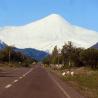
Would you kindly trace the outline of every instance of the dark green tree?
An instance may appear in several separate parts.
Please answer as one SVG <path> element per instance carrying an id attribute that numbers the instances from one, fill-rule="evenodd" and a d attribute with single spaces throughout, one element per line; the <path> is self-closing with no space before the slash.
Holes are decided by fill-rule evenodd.
<path id="1" fill-rule="evenodd" d="M 58 62 L 58 51 L 57 46 L 55 46 L 52 52 L 51 57 L 51 63 L 53 64 L 57 64 Z"/>
<path id="2" fill-rule="evenodd" d="M 88 48 L 90 49 L 87 49 L 83 51 L 82 51 L 80 55 L 81 59 L 85 65 L 85 66 L 89 66 L 93 68 L 97 68 L 98 64 L 98 50 L 96 49 Z"/>

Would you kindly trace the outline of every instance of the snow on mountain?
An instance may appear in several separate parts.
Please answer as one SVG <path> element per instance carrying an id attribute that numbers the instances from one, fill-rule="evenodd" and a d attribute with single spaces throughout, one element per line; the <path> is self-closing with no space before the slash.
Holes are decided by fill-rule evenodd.
<path id="1" fill-rule="evenodd" d="M 9 45 L 13 45 L 20 48 L 33 48 L 41 50 L 50 51 L 52 50 L 55 45 L 59 45 L 57 46 L 62 47 L 63 44 L 68 41 L 72 41 L 76 46 L 81 47 L 87 48 L 91 46 L 97 42 L 98 42 L 98 33 L 94 31 L 93 31 L 83 28 L 73 25 L 68 22 L 62 17 L 61 16 L 56 14 L 52 14 L 42 19 L 26 25 L 22 26 L 12 26 L 8 27 L 0 28 L 0 39 L 7 43 Z"/>

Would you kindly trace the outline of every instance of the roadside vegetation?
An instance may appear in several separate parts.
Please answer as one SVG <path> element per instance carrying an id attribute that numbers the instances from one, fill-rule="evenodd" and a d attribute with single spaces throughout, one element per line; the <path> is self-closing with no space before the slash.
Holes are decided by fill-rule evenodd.
<path id="1" fill-rule="evenodd" d="M 52 64 L 62 64 L 63 66 L 63 68 L 79 67 L 85 66 L 86 67 L 91 67 L 93 69 L 97 69 L 98 67 L 98 50 L 93 48 L 83 49 L 85 48 L 78 48 L 74 46 L 73 46 L 72 42 L 68 42 L 67 44 L 66 42 L 64 46 L 63 46 L 61 50 L 57 49 L 57 46 L 55 46 L 52 52 L 52 54 L 51 54 L 43 60 L 44 65 L 45 64 L 49 64 L 47 65 Z"/>
<path id="2" fill-rule="evenodd" d="M 6 46 L 4 49 L 0 50 L 0 67 L 29 67 L 30 63 L 31 65 L 35 60 L 30 57 L 28 57 L 20 52 L 16 51 L 15 51 L 14 47 L 10 46 Z"/>
<path id="3" fill-rule="evenodd" d="M 82 94 L 87 98 L 98 98 L 98 73 L 97 69 L 96 71 L 91 69 L 82 67 L 83 68 L 79 68 L 72 70 L 76 73 L 75 74 L 74 76 L 68 75 L 62 76 L 61 78 L 68 83 L 74 88 Z"/>
<path id="4" fill-rule="evenodd" d="M 98 98 L 98 50 L 93 48 L 83 49 L 85 48 L 78 48 L 73 45 L 72 42 L 67 42 L 69 43 L 65 43 L 65 46 L 64 44 L 61 50 L 60 50 L 55 46 L 52 52 L 48 57 L 43 60 L 43 64 L 44 62 L 45 66 L 47 66 L 52 69 L 53 73 L 54 72 L 61 77 L 61 78 L 72 86 L 81 93 L 87 97 L 85 98 Z M 74 72 L 74 73 L 72 76 L 70 72 Z"/>

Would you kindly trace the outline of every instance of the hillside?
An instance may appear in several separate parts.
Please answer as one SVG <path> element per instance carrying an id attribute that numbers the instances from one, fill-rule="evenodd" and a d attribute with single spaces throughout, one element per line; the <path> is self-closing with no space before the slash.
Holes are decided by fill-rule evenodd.
<path id="1" fill-rule="evenodd" d="M 90 48 L 93 48 L 98 49 L 98 43 L 97 43 Z"/>

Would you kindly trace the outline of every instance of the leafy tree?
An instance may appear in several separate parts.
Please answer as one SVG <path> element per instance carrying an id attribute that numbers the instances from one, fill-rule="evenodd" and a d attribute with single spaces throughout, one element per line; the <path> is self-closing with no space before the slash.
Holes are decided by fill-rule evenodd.
<path id="1" fill-rule="evenodd" d="M 51 62 L 51 58 L 49 54 L 48 56 L 43 59 L 43 63 L 46 64 L 48 64 L 48 66 Z"/>
<path id="2" fill-rule="evenodd" d="M 13 52 L 13 47 L 11 46 L 7 46 L 2 50 L 0 52 L 0 59 L 4 61 L 9 61 L 10 64 L 11 55 L 14 51 Z"/>
<path id="3" fill-rule="evenodd" d="M 69 41 L 67 45 L 65 42 L 65 45 L 63 47 L 61 53 L 62 51 L 62 56 L 64 64 L 69 64 L 67 65 L 71 66 L 72 61 L 71 57 L 72 59 L 72 53 L 74 52 L 74 48 L 72 42 Z"/>
<path id="4" fill-rule="evenodd" d="M 51 59 L 51 63 L 53 64 L 57 64 L 58 60 L 58 51 L 57 46 L 55 46 L 52 52 Z"/>
<path id="5" fill-rule="evenodd" d="M 26 66 L 26 64 L 29 64 L 33 62 L 34 61 L 36 61 L 30 57 L 28 57 L 20 52 L 17 52 L 13 49 L 15 48 L 11 46 L 7 46 L 2 50 L 0 52 L 0 61 L 3 62 L 8 62 L 10 64 L 12 62 L 20 63 L 18 62 L 24 63 L 22 64 Z"/>
<path id="6" fill-rule="evenodd" d="M 84 65 L 83 64 L 83 63 L 81 59 L 80 58 L 80 53 L 84 50 L 81 48 L 74 48 L 74 49 L 71 55 L 71 60 L 73 64 L 73 66 L 79 67 Z"/>
<path id="7" fill-rule="evenodd" d="M 83 51 L 82 51 L 80 55 L 81 59 L 86 66 L 89 66 L 93 68 L 96 68 L 98 64 L 98 50 L 96 49 L 88 48 L 90 49 L 87 49 Z"/>
<path id="8" fill-rule="evenodd" d="M 81 66 L 89 66 L 93 68 L 97 68 L 98 66 L 98 50 L 96 49 L 89 48 L 89 49 L 78 48 L 74 46 L 73 46 L 72 42 L 68 41 L 70 42 L 66 43 L 65 42 L 65 46 L 64 44 L 61 50 L 61 52 L 59 55 L 58 50 L 56 45 L 53 50 L 51 55 L 50 55 L 46 58 L 44 60 L 45 63 L 50 64 L 50 63 L 53 64 L 58 64 L 58 60 L 59 58 L 59 63 L 63 63 L 62 64 L 64 63 L 64 65 L 68 65 L 66 66 L 70 68 L 72 66 L 80 67 Z"/>
<path id="9" fill-rule="evenodd" d="M 67 44 L 66 42 L 62 49 L 62 53 L 61 56 L 62 54 L 62 59 L 65 65 L 70 66 L 68 67 L 75 66 L 83 66 L 83 64 L 80 58 L 80 54 L 82 50 L 83 52 L 83 49 L 81 48 L 75 48 L 77 47 L 73 46 L 73 43 L 69 41 Z"/>

